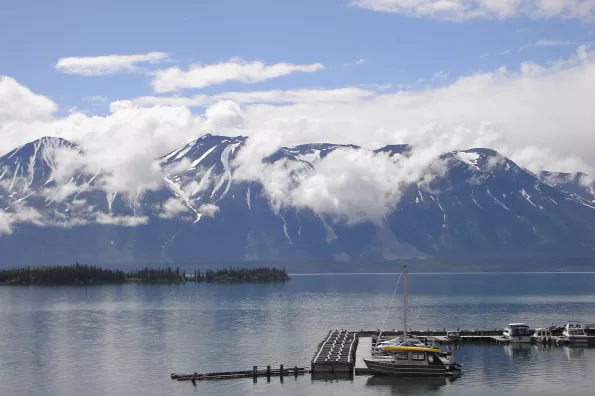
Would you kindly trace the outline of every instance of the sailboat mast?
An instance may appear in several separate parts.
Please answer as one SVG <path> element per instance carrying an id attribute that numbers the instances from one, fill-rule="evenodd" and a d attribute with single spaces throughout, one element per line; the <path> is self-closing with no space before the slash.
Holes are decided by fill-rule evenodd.
<path id="1" fill-rule="evenodd" d="M 407 312 L 408 308 L 407 303 L 407 270 L 406 265 L 403 265 L 404 285 L 404 324 L 403 341 L 406 341 L 407 337 Z"/>

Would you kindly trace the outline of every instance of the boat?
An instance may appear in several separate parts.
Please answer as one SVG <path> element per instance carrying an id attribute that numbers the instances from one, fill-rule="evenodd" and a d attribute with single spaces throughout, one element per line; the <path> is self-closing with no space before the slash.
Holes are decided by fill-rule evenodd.
<path id="1" fill-rule="evenodd" d="M 373 374 L 406 377 L 429 376 L 429 377 L 450 376 L 461 374 L 461 366 L 454 359 L 451 353 L 443 351 L 442 349 L 426 346 L 393 345 L 383 346 L 384 355 L 374 356 L 367 359 L 363 359 L 365 364 Z M 408 340 L 407 335 L 407 271 L 406 266 L 403 266 L 404 286 L 404 325 L 403 340 Z"/>
<path id="2" fill-rule="evenodd" d="M 512 343 L 530 343 L 532 334 L 530 333 L 529 326 L 523 323 L 509 323 L 503 333 L 503 337 Z"/>
<path id="3" fill-rule="evenodd" d="M 551 343 L 553 340 L 551 329 L 547 328 L 536 328 L 532 336 L 531 337 L 532 341 L 536 342 L 537 343 Z"/>
<path id="4" fill-rule="evenodd" d="M 408 346 L 425 347 L 429 347 L 423 341 L 417 338 L 408 338 L 404 341 L 402 337 L 395 338 L 377 343 L 375 347 L 374 345 L 373 351 L 377 353 L 384 353 L 386 347 L 391 346 Z"/>
<path id="5" fill-rule="evenodd" d="M 447 331 L 446 338 L 451 342 L 457 342 L 461 340 L 460 332 L 458 331 Z"/>
<path id="6" fill-rule="evenodd" d="M 566 337 L 572 343 L 588 343 L 588 337 L 585 332 L 585 331 L 579 321 L 569 321 L 564 328 L 562 335 Z"/>

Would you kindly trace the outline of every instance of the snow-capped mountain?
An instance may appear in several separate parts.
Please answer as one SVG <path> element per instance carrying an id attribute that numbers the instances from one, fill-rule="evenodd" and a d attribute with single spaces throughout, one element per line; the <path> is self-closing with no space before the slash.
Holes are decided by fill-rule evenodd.
<path id="1" fill-rule="evenodd" d="M 206 135 L 156 160 L 163 172 L 163 187 L 155 191 L 140 191 L 134 196 L 106 191 L 102 183 L 102 170 L 86 168 L 83 149 L 62 139 L 44 138 L 17 148 L 0 158 L 0 266 L 74 262 L 80 260 L 101 264 L 148 264 L 274 260 L 356 261 L 432 257 L 440 259 L 479 259 L 487 257 L 595 257 L 595 200 L 583 174 L 576 183 L 555 182 L 552 173 L 537 176 L 490 149 L 476 149 L 445 153 L 431 165 L 442 169 L 431 177 L 396 187 L 399 198 L 380 220 L 353 222 L 337 214 L 319 213 L 308 207 L 278 202 L 269 189 L 277 182 L 258 172 L 247 178 L 237 166 L 238 156 L 247 144 L 247 138 Z M 320 143 L 280 148 L 261 162 L 291 172 L 291 183 L 298 184 L 336 150 L 364 150 L 355 146 Z M 369 152 L 374 155 L 389 155 L 396 163 L 413 154 L 409 145 L 391 145 Z"/>
<path id="2" fill-rule="evenodd" d="M 580 172 L 573 174 L 567 173 L 542 171 L 539 176 L 545 181 L 550 184 L 573 194 L 595 205 L 595 180 L 590 175 Z"/>

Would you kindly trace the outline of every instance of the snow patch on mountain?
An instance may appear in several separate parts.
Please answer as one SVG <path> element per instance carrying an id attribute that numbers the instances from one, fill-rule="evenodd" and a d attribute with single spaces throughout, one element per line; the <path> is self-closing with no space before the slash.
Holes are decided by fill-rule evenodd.
<path id="1" fill-rule="evenodd" d="M 479 153 L 474 152 L 458 151 L 455 154 L 460 161 L 468 165 L 477 170 L 481 170 L 480 169 L 477 164 L 480 157 Z"/>

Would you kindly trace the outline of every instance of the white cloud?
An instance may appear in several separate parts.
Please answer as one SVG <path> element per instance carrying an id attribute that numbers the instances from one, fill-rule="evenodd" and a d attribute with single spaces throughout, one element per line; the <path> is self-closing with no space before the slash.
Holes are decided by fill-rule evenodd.
<path id="1" fill-rule="evenodd" d="M 159 215 L 159 217 L 167 219 L 172 219 L 183 213 L 189 212 L 189 208 L 182 202 L 176 198 L 170 198 L 163 203 L 161 212 Z"/>
<path id="2" fill-rule="evenodd" d="M 104 96 L 96 95 L 91 95 L 93 96 L 88 96 L 83 98 L 83 101 L 91 103 L 92 106 L 98 107 L 102 107 L 107 105 L 108 103 L 108 98 Z"/>
<path id="3" fill-rule="evenodd" d="M 139 225 L 143 225 L 148 223 L 148 217 L 144 216 L 114 216 L 110 214 L 102 213 L 101 212 L 96 214 L 96 221 L 98 224 L 111 225 L 115 225 L 127 227 L 134 227 Z"/>
<path id="4" fill-rule="evenodd" d="M 432 166 L 438 163 L 437 157 L 441 152 L 441 148 L 428 146 L 424 146 L 413 152 L 411 156 L 392 155 L 388 153 L 376 153 L 362 149 L 344 148 L 336 149 L 317 163 L 315 169 L 310 171 L 304 163 L 293 163 L 282 161 L 271 164 L 263 164 L 259 172 L 254 172 L 254 162 L 247 163 L 239 162 L 237 171 L 246 179 L 259 181 L 263 184 L 267 195 L 276 209 L 286 206 L 311 209 L 316 213 L 329 215 L 343 219 L 352 224 L 368 220 L 381 224 L 383 219 L 394 207 L 401 197 L 403 190 L 408 184 L 431 180 L 436 175 L 444 172 L 444 166 Z M 250 167 L 251 173 L 243 172 L 245 166 Z"/>
<path id="5" fill-rule="evenodd" d="M 564 40 L 560 40 L 542 39 L 535 42 L 531 42 L 523 46 L 518 50 L 523 50 L 528 48 L 537 47 L 550 47 L 571 46 L 575 46 L 577 47 L 581 45 L 588 45 L 594 42 L 588 41 L 580 41 Z"/>
<path id="6" fill-rule="evenodd" d="M 358 60 L 351 62 L 346 63 L 345 62 L 344 67 L 358 66 L 363 64 L 366 63 L 366 59 L 363 58 L 359 58 Z"/>
<path id="7" fill-rule="evenodd" d="M 145 63 L 156 64 L 168 60 L 168 54 L 161 52 L 151 52 L 145 54 L 123 55 L 116 55 L 114 54 L 102 56 L 88 57 L 68 57 L 59 59 L 55 66 L 55 70 L 70 74 L 76 74 L 86 76 L 108 75 L 123 72 L 132 72 L 139 69 L 139 64 Z"/>
<path id="8" fill-rule="evenodd" d="M 91 117 L 77 113 L 58 119 L 28 119 L 10 119 L 0 123 L 0 150 L 6 152 L 17 145 L 44 135 L 57 135 L 81 143 L 89 157 L 83 165 L 89 170 L 105 169 L 99 187 L 109 191 L 124 191 L 135 195 L 138 188 L 156 188 L 161 185 L 161 175 L 152 163 L 154 159 L 206 132 L 250 136 L 249 144 L 238 152 L 236 173 L 239 179 L 261 180 L 275 206 L 293 205 L 342 215 L 353 222 L 365 215 L 378 221 L 387 205 L 400 195 L 395 188 L 399 183 L 424 178 L 422 170 L 433 164 L 437 155 L 450 150 L 483 147 L 494 148 L 535 172 L 544 169 L 555 171 L 592 171 L 595 165 L 593 124 L 595 120 L 592 104 L 595 100 L 595 53 L 582 45 L 573 57 L 542 65 L 523 63 L 515 70 L 504 68 L 460 77 L 446 85 L 395 91 L 368 91 L 352 88 L 340 94 L 335 90 L 259 91 L 255 93 L 234 93 L 241 103 L 215 96 L 200 96 L 202 103 L 215 105 L 201 115 L 195 116 L 184 106 L 163 106 L 139 107 L 132 101 L 112 102 L 110 115 Z M 341 151 L 320 162 L 319 169 L 308 175 L 289 163 L 263 164 L 261 160 L 280 146 L 324 141 L 338 143 L 351 143 L 374 149 L 388 144 L 409 143 L 421 147 L 411 159 L 397 164 L 385 155 L 374 155 L 368 152 Z M 378 197 L 376 206 L 366 211 L 350 198 L 350 193 L 363 202 L 371 202 L 372 191 Z M 430 175 L 441 172 L 440 163 Z M 327 196 L 312 194 L 316 189 Z"/>
<path id="9" fill-rule="evenodd" d="M 380 12 L 389 12 L 424 18 L 432 18 L 456 21 L 462 21 L 474 19 L 506 19 L 523 15 L 535 19 L 545 19 L 554 17 L 565 19 L 571 19 L 591 20 L 595 15 L 595 0 L 353 0 L 349 3 L 354 6 Z"/>
<path id="10" fill-rule="evenodd" d="M 495 71 L 461 77 L 452 84 L 438 88 L 377 94 L 372 97 L 345 103 L 314 104 L 300 103 L 282 106 L 259 104 L 244 107 L 245 134 L 259 135 L 265 132 L 286 144 L 324 141 L 359 144 L 373 149 L 389 143 L 422 144 L 442 136 L 448 136 L 444 149 L 463 149 L 473 147 L 493 147 L 514 158 L 517 152 L 519 162 L 535 170 L 540 161 L 531 161 L 519 149 L 532 146 L 550 150 L 548 169 L 575 167 L 574 171 L 592 169 L 595 158 L 590 148 L 595 142 L 592 127 L 595 123 L 595 115 L 590 107 L 595 101 L 595 55 L 582 46 L 574 57 L 558 61 L 546 66 L 524 63 L 518 71 L 501 68 Z M 575 156 L 574 165 L 570 165 L 566 159 Z"/>
<path id="11" fill-rule="evenodd" d="M 567 40 L 553 40 L 543 39 L 533 43 L 529 44 L 529 46 L 543 47 L 556 46 L 576 46 L 580 44 L 579 42 Z"/>
<path id="12" fill-rule="evenodd" d="M 352 87 L 343 87 L 345 88 L 327 89 L 306 89 L 284 90 L 253 91 L 243 92 L 228 92 L 211 95 L 196 95 L 191 97 L 173 96 L 145 96 L 132 99 L 129 103 L 140 106 L 152 106 L 156 105 L 175 106 L 202 107 L 221 101 L 232 101 L 242 105 L 247 104 L 267 103 L 274 104 L 309 103 L 331 103 L 336 102 L 340 103 L 351 102 L 355 102 L 368 97 L 372 97 L 376 95 L 376 91 Z M 390 85 L 374 85 L 375 90 L 385 90 L 391 87 Z"/>
<path id="13" fill-rule="evenodd" d="M 204 204 L 200 206 L 198 210 L 199 214 L 209 217 L 214 217 L 217 212 L 219 212 L 219 207 L 213 204 Z"/>
<path id="14" fill-rule="evenodd" d="M 240 127 L 243 123 L 243 117 L 241 108 L 237 103 L 231 100 L 220 100 L 205 110 L 205 115 L 207 122 L 207 127 L 214 129 L 218 127 L 222 128 L 233 127 Z"/>
<path id="15" fill-rule="evenodd" d="M 16 207 L 16 210 L 12 212 L 7 212 L 1 209 L 0 210 L 0 236 L 4 234 L 12 234 L 15 225 L 19 223 L 28 223 L 39 226 L 45 226 L 42 220 L 42 216 L 36 209 L 24 206 Z"/>
<path id="16" fill-rule="evenodd" d="M 58 110 L 58 105 L 49 98 L 32 92 L 27 88 L 21 85 L 15 80 L 9 77 L 0 75 L 0 125 L 13 121 L 26 122 L 32 120 L 52 120 L 52 114 Z"/>
<path id="17" fill-rule="evenodd" d="M 157 70 L 151 83 L 155 91 L 159 93 L 176 91 L 188 88 L 202 88 L 230 81 L 239 81 L 245 83 L 255 83 L 291 74 L 297 72 L 314 72 L 325 69 L 323 65 L 319 63 L 299 65 L 286 63 L 279 63 L 267 65 L 260 61 L 248 62 L 238 58 L 233 58 L 228 61 L 209 65 L 192 65 L 186 72 L 177 66 L 161 70 Z"/>

